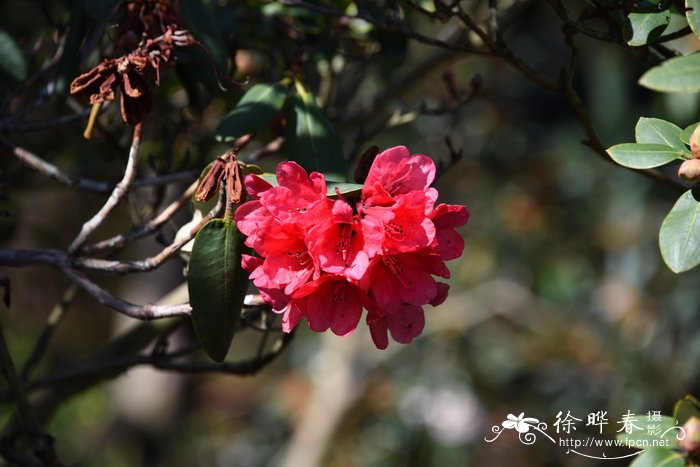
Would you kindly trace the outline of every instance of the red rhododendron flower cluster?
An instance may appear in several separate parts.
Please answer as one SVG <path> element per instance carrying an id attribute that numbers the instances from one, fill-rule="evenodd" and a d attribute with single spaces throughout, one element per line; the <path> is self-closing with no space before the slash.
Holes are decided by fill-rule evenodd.
<path id="1" fill-rule="evenodd" d="M 257 252 L 259 257 L 244 255 L 243 265 L 267 302 L 277 311 L 283 313 L 283 328 L 287 333 L 305 318 L 313 330 L 320 332 L 329 329 L 337 335 L 347 335 L 357 327 L 364 309 L 369 310 L 366 319 L 375 345 L 382 350 L 388 346 L 388 332 L 397 342 L 408 343 L 422 332 L 424 325 L 424 305 L 439 305 L 446 298 L 448 285 L 435 280 L 433 276 L 450 277 L 444 261 L 460 257 L 465 244 L 455 228 L 466 224 L 469 214 L 464 206 L 443 204 L 435 205 L 437 191 L 430 187 L 436 171 L 434 162 L 427 156 L 410 153 L 404 146 L 384 150 L 373 162 L 359 198 L 350 196 L 329 199 L 324 175 L 314 172 L 308 175 L 296 162 L 282 162 L 277 169 L 278 187 L 255 175 L 247 175 L 245 182 L 247 192 L 254 199 L 237 208 L 235 219 L 240 231 L 247 236 L 246 244 Z"/>

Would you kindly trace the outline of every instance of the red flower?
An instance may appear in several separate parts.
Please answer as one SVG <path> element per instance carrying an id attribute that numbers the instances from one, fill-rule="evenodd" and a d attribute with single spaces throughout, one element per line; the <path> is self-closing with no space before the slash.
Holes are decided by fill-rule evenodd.
<path id="1" fill-rule="evenodd" d="M 423 305 L 437 306 L 445 300 L 449 286 L 436 281 L 433 276 L 448 278 L 450 274 L 444 261 L 460 257 L 465 244 L 455 229 L 468 221 L 468 212 L 464 206 L 441 204 L 434 208 L 437 191 L 430 187 L 435 175 L 435 164 L 428 156 L 410 154 L 405 147 L 395 147 L 378 154 L 370 168 L 359 199 L 330 200 L 327 196 L 323 174 L 306 172 L 295 162 L 284 162 L 277 167 L 277 187 L 253 174 L 245 179 L 247 193 L 255 199 L 237 208 L 235 219 L 240 231 L 247 236 L 246 242 L 260 257 L 244 256 L 243 265 L 267 302 L 283 315 L 283 330 L 288 333 L 304 318 L 317 333 L 329 329 L 337 335 L 347 335 L 357 327 L 364 309 L 368 310 L 366 321 L 375 344 L 380 350 L 387 347 L 389 333 L 396 342 L 408 343 L 422 332 L 425 322 Z"/>
<path id="2" fill-rule="evenodd" d="M 331 217 L 323 220 L 308 231 L 308 244 L 319 267 L 325 272 L 343 275 L 348 279 L 357 281 L 362 278 L 369 264 L 369 258 L 375 254 L 381 247 L 382 237 L 379 225 L 368 221 L 363 221 L 359 215 L 353 214 L 352 207 L 346 202 L 338 199 L 333 205 Z"/>

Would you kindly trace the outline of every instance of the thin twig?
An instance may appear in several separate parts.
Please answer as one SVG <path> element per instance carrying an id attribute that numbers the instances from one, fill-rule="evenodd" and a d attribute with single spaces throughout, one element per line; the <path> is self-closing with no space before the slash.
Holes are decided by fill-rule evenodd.
<path id="1" fill-rule="evenodd" d="M 48 435 L 42 431 L 35 417 L 21 383 L 7 345 L 2 327 L 0 325 L 0 368 L 7 383 L 9 392 L 16 406 L 17 421 L 19 427 L 23 432 L 33 451 L 36 456 L 50 465 L 59 465 L 52 447 L 53 439 Z"/>
<path id="2" fill-rule="evenodd" d="M 62 269 L 64 275 L 79 287 L 88 293 L 100 303 L 113 309 L 127 316 L 145 321 L 164 318 L 186 315 L 190 315 L 191 309 L 190 304 L 168 305 L 156 305 L 152 304 L 138 305 L 128 302 L 110 293 L 91 281 L 84 275 L 69 266 L 64 266 Z"/>
<path id="3" fill-rule="evenodd" d="M 189 203 L 197 188 L 199 182 L 195 181 L 186 189 L 178 199 L 174 201 L 159 214 L 148 222 L 126 233 L 120 234 L 87 247 L 82 248 L 80 252 L 88 254 L 99 252 L 110 251 L 124 246 L 129 242 L 146 236 L 157 231 L 175 215 L 179 211 Z"/>
<path id="4" fill-rule="evenodd" d="M 131 145 L 129 153 L 127 165 L 122 179 L 116 186 L 106 202 L 100 210 L 88 221 L 83 226 L 79 234 L 68 247 L 68 251 L 72 253 L 82 246 L 91 233 L 95 231 L 118 204 L 128 191 L 135 178 L 138 159 L 138 155 L 141 141 L 142 123 L 139 123 L 134 126 Z"/>
<path id="5" fill-rule="evenodd" d="M 72 188 L 99 193 L 109 193 L 113 191 L 115 186 L 113 182 L 99 181 L 86 178 L 70 176 L 62 172 L 59 168 L 43 159 L 25 148 L 18 146 L 0 133 L 0 143 L 10 150 L 18 159 L 28 166 L 49 177 Z M 184 181 L 191 180 L 199 175 L 199 171 L 190 170 L 135 180 L 132 185 L 133 188 L 139 188 L 162 185 Z"/>
<path id="6" fill-rule="evenodd" d="M 57 305 L 53 309 L 49 316 L 45 327 L 37 340 L 31 353 L 23 367 L 20 373 L 21 380 L 25 381 L 30 377 L 32 372 L 41 359 L 45 352 L 57 326 L 72 303 L 77 294 L 78 288 L 74 283 L 66 291 Z"/>

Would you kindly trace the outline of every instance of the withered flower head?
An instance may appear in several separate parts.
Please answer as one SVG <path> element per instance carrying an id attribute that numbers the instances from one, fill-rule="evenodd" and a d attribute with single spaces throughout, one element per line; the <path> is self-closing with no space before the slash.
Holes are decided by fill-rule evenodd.
<path id="1" fill-rule="evenodd" d="M 133 125 L 142 121 L 144 115 L 151 111 L 152 105 L 151 94 L 147 78 L 148 73 L 155 73 L 156 86 L 160 84 L 160 70 L 163 65 L 170 62 L 172 58 L 172 51 L 174 47 L 188 46 L 196 42 L 187 30 L 178 30 L 172 25 L 159 37 L 144 40 L 132 53 L 115 59 L 106 59 L 90 71 L 76 78 L 71 84 L 71 94 L 88 94 L 92 105 L 100 104 L 105 101 L 115 100 L 117 89 L 121 94 L 120 104 L 121 114 L 123 121 Z"/>
<path id="2" fill-rule="evenodd" d="M 143 37 L 152 38 L 161 35 L 170 27 L 177 27 L 181 22 L 176 10 L 171 1 L 167 0 L 132 0 L 127 2 L 125 16 L 120 22 L 117 35 L 118 39 L 118 45 L 128 50 L 138 44 Z"/>
<path id="3" fill-rule="evenodd" d="M 122 120 L 126 123 L 133 125 L 142 121 L 144 115 L 148 113 L 152 107 L 151 93 L 144 72 L 149 62 L 147 57 L 136 55 L 129 55 L 114 59 L 106 59 L 90 71 L 79 76 L 70 85 L 71 94 L 88 94 L 91 105 L 99 104 L 105 101 L 115 100 L 117 89 L 121 96 L 120 105 Z"/>

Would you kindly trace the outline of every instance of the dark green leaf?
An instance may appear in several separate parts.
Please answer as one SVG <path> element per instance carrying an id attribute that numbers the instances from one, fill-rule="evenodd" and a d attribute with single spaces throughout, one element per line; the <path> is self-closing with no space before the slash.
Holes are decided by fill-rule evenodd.
<path id="1" fill-rule="evenodd" d="M 696 53 L 695 54 L 673 58 L 665 61 L 660 65 L 650 69 L 642 76 L 639 82 L 641 85 L 654 90 L 665 92 L 695 92 L 700 91 L 700 54 Z"/>
<path id="2" fill-rule="evenodd" d="M 233 110 L 222 119 L 216 131 L 216 138 L 220 141 L 230 141 L 245 134 L 251 133 L 257 130 L 263 125 L 273 120 L 284 104 L 287 94 L 287 87 L 281 83 L 273 84 L 260 83 L 254 86 L 245 93 Z"/>
<path id="3" fill-rule="evenodd" d="M 0 71 L 16 81 L 23 81 L 27 75 L 27 65 L 21 50 L 11 36 L 5 31 L 0 28 Z"/>
<path id="4" fill-rule="evenodd" d="M 674 408 L 673 415 L 679 424 L 683 424 L 692 417 L 700 418 L 700 401 L 691 395 L 687 395 L 675 403 Z"/>
<path id="5" fill-rule="evenodd" d="M 220 90 L 219 78 L 214 71 L 215 67 L 218 74 L 227 75 L 227 57 L 225 46 L 226 40 L 217 24 L 215 10 L 219 8 L 216 2 L 201 0 L 182 0 L 181 5 L 181 16 L 187 28 L 197 40 L 203 43 L 208 53 L 204 52 L 201 47 L 188 47 L 182 50 L 183 55 L 188 53 L 191 63 L 182 66 L 188 68 L 195 76 L 212 91 Z"/>
<path id="6" fill-rule="evenodd" d="M 636 169 L 645 169 L 657 167 L 668 163 L 678 159 L 682 159 L 684 152 L 680 150 L 666 145 L 658 144 L 644 144 L 624 143 L 612 147 L 607 150 L 608 153 L 614 161 L 623 166 Z"/>
<path id="7" fill-rule="evenodd" d="M 659 144 L 674 147 L 684 152 L 688 150 L 681 140 L 681 136 L 682 130 L 677 126 L 672 123 L 656 118 L 647 118 L 641 117 L 636 125 L 635 134 L 637 143 Z"/>
<path id="8" fill-rule="evenodd" d="M 630 464 L 630 467 L 685 467 L 685 457 L 676 451 L 660 448 L 650 448 L 645 451 Z"/>
<path id="9" fill-rule="evenodd" d="M 341 140 L 315 102 L 315 97 L 304 89 L 300 82 L 296 82 L 296 93 L 290 97 L 287 115 L 287 130 L 285 140 L 285 146 L 288 158 L 297 162 L 308 171 L 315 171 L 339 177 L 343 180 L 347 180 L 347 163 L 343 154 Z"/>
<path id="10" fill-rule="evenodd" d="M 226 356 L 239 320 L 241 310 L 247 287 L 248 273 L 241 268 L 241 256 L 243 248 L 243 238 L 234 223 L 218 219 L 214 219 L 205 224 L 196 235 L 190 258 L 188 276 L 188 290 L 192 309 L 191 316 L 197 338 L 205 352 L 215 361 L 223 361 Z"/>
<path id="11" fill-rule="evenodd" d="M 88 15 L 95 19 L 100 20 L 105 20 L 109 18 L 113 10 L 114 6 L 116 0 L 83 0 L 85 10 Z"/>
<path id="12" fill-rule="evenodd" d="M 686 10 L 685 14 L 689 25 L 694 33 L 698 36 L 700 36 L 700 0 L 686 0 L 685 2 Z"/>
<path id="13" fill-rule="evenodd" d="M 693 132 L 700 123 L 694 123 L 685 128 L 682 132 L 680 136 L 681 141 L 687 145 L 690 145 L 690 138 Z"/>
<path id="14" fill-rule="evenodd" d="M 72 14 L 68 26 L 68 31 L 64 47 L 64 51 L 59 62 L 56 83 L 57 92 L 61 93 L 67 91 L 69 84 L 77 75 L 77 65 L 80 54 L 80 49 L 86 34 L 86 22 L 84 5 L 82 1 L 74 2 Z"/>
<path id="15" fill-rule="evenodd" d="M 654 9 L 650 11 L 639 11 L 633 12 L 628 15 L 623 28 L 623 33 L 628 45 L 635 46 L 640 46 L 644 45 L 650 40 L 660 36 L 669 24 L 670 20 L 670 11 L 666 10 L 660 11 Z"/>
<path id="16" fill-rule="evenodd" d="M 693 193 L 690 189 L 680 197 L 663 222 L 660 231 L 659 240 L 661 252 L 665 262 L 672 271 L 679 273 L 691 269 L 700 263 L 700 204 L 696 199 Z"/>

